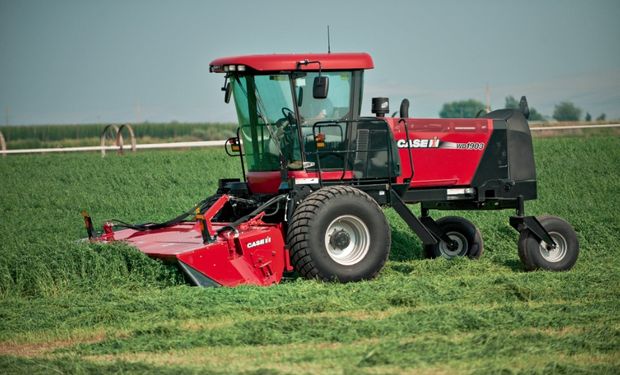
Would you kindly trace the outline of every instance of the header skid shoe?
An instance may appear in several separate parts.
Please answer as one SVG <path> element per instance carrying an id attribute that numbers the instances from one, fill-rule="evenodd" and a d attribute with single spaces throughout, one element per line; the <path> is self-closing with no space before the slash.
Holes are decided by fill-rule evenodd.
<path id="1" fill-rule="evenodd" d="M 134 229 L 125 229 L 104 234 L 94 240 L 101 242 L 121 241 L 133 246 L 150 257 L 177 264 L 191 283 L 197 286 L 235 286 L 243 284 L 266 286 L 279 282 L 285 270 L 292 271 L 288 258 L 288 252 L 285 247 L 281 224 L 266 223 L 261 220 L 263 213 L 233 228 L 230 223 L 211 221 L 228 200 L 229 195 L 223 195 L 201 215 L 199 220 L 182 222 L 165 228 L 141 231 Z"/>

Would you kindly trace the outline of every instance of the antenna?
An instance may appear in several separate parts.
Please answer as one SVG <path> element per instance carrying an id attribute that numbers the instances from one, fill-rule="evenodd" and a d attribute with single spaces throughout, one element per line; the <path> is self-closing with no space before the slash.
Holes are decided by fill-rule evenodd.
<path id="1" fill-rule="evenodd" d="M 327 31 L 328 47 L 328 54 L 332 53 L 331 52 L 330 39 L 330 27 L 331 26 L 327 25 Z"/>

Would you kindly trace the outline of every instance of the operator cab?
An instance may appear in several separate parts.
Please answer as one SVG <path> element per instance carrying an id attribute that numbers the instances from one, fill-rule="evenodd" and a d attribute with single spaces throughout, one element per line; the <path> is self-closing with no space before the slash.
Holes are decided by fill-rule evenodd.
<path id="1" fill-rule="evenodd" d="M 323 54 L 254 55 L 216 59 L 210 65 L 210 72 L 226 73 L 224 88 L 226 101 L 233 95 L 239 122 L 238 138 L 243 146 L 244 173 L 247 169 L 248 182 L 259 177 L 258 173 L 285 170 L 289 173 L 310 172 L 323 179 L 330 171 L 341 180 L 347 173 L 347 169 L 354 169 L 356 155 L 360 157 L 360 151 L 367 151 L 373 130 L 366 131 L 364 140 L 359 138 L 360 118 L 364 70 L 373 68 L 372 58 L 367 53 L 333 53 Z M 388 138 L 390 133 L 386 123 L 384 134 Z M 355 178 L 355 171 L 349 171 L 349 178 Z M 365 146 L 360 148 L 360 140 L 365 141 Z M 366 175 L 358 170 L 357 177 Z M 382 174 L 387 169 L 383 165 Z"/>

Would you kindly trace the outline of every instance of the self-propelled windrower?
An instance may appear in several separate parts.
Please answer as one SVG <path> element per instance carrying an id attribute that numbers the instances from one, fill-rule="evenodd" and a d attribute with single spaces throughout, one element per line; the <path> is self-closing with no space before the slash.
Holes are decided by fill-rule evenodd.
<path id="1" fill-rule="evenodd" d="M 481 257 L 484 248 L 481 233 L 469 220 L 455 216 L 444 217 L 436 221 L 430 216 L 431 210 L 516 210 L 509 222 L 519 233 L 518 254 L 526 269 L 568 270 L 575 264 L 579 250 L 576 233 L 566 221 L 554 216 L 533 217 L 525 215 L 524 202 L 537 198 L 536 174 L 526 100 L 522 99 L 521 108 L 497 110 L 472 119 L 427 119 L 409 117 L 409 101 L 403 100 L 398 114 L 388 118 L 389 107 L 387 98 L 372 98 L 373 117 L 361 117 L 364 70 L 373 69 L 373 61 L 367 53 L 333 53 L 329 54 L 284 54 L 239 56 L 216 59 L 210 65 L 210 72 L 224 74 L 225 102 L 234 99 L 240 125 L 236 137 L 228 139 L 224 148 L 230 156 L 239 157 L 244 178 L 220 180 L 218 191 L 191 210 L 168 222 L 133 225 L 122 223 L 105 223 L 103 234 L 95 234 L 89 216 L 84 216 L 92 241 L 124 241 L 150 256 L 176 263 L 194 284 L 204 286 L 251 284 L 267 285 L 279 282 L 285 272 L 296 271 L 304 277 L 347 282 L 373 278 L 382 269 L 389 255 L 391 243 L 390 227 L 380 207 L 392 206 L 423 243 L 426 255 L 430 257 Z M 421 216 L 413 213 L 406 204 L 420 204 Z"/>

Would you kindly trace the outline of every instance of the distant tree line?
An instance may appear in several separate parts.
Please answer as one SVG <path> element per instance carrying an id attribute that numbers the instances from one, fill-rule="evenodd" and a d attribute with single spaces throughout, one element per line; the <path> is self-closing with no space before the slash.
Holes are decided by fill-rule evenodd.
<path id="1" fill-rule="evenodd" d="M 441 118 L 470 118 L 477 117 L 485 113 L 485 105 L 481 102 L 475 99 L 462 100 L 444 103 L 439 114 Z M 563 101 L 555 106 L 552 118 L 558 121 L 579 121 L 582 117 L 583 110 L 570 101 Z M 514 96 L 510 95 L 505 98 L 505 104 L 504 108 L 515 109 L 519 109 L 519 102 Z M 545 117 L 533 107 L 529 107 L 530 114 L 529 121 L 546 121 Z M 603 113 L 596 118 L 597 121 L 606 121 L 606 114 Z M 587 111 L 584 120 L 587 121 L 592 121 L 592 115 Z"/>
<path id="2" fill-rule="evenodd" d="M 472 98 L 467 100 L 457 101 L 453 102 L 445 103 L 442 108 L 439 114 L 441 118 L 471 118 L 475 117 L 481 113 L 484 113 L 485 109 L 485 105 L 481 102 Z"/>

